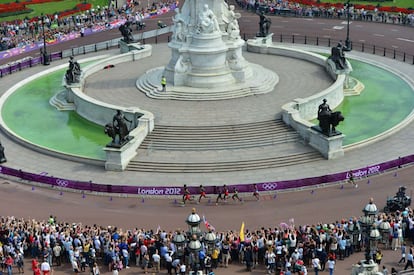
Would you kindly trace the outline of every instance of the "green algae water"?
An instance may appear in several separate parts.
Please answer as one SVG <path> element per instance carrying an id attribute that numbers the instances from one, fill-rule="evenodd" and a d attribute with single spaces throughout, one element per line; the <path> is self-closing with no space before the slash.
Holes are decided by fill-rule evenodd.
<path id="1" fill-rule="evenodd" d="M 59 92 L 63 90 L 62 83 L 62 77 L 67 69 L 63 69 L 38 78 L 23 86 L 14 92 L 5 102 L 2 111 L 3 120 L 12 131 L 19 136 L 37 145 L 48 148 L 55 151 L 77 156 L 101 160 L 105 160 L 105 152 L 101 149 L 109 142 L 109 138 L 104 133 L 104 127 L 90 122 L 81 117 L 73 111 L 59 111 L 54 107 L 49 104 L 49 99 Z"/>
<path id="2" fill-rule="evenodd" d="M 63 89 L 61 82 L 66 69 L 62 69 L 41 77 L 23 86 L 14 92 L 4 103 L 1 115 L 7 126 L 19 136 L 37 145 L 68 154 L 92 159 L 105 160 L 105 152 L 101 149 L 111 140 L 104 133 L 103 126 L 92 123 L 82 118 L 73 111 L 59 111 L 49 104 L 49 99 Z M 337 109 L 344 113 L 345 120 L 336 128 L 346 135 L 342 145 L 349 145 L 377 135 L 393 127 L 407 117 L 414 108 L 414 92 L 408 84 L 397 76 L 376 66 L 350 59 L 353 69 L 352 76 L 364 83 L 366 89 L 358 96 L 347 96 Z"/>
<path id="3" fill-rule="evenodd" d="M 344 114 L 345 120 L 338 125 L 337 129 L 345 135 L 343 145 L 349 145 L 377 135 L 395 126 L 407 117 L 414 109 L 414 92 L 410 85 L 396 75 L 376 66 L 354 60 L 350 60 L 353 68 L 352 76 L 362 82 L 366 87 L 359 96 L 346 96 L 341 105 L 335 108 Z"/>

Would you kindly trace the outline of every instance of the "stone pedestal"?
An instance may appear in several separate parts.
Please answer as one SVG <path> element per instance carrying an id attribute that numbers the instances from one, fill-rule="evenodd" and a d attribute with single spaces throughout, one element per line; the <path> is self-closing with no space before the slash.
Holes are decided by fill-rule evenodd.
<path id="1" fill-rule="evenodd" d="M 120 50 L 121 54 L 136 50 L 141 50 L 145 47 L 138 42 L 132 43 L 127 43 L 122 40 L 119 40 Z"/>
<path id="2" fill-rule="evenodd" d="M 112 171 L 121 171 L 125 170 L 128 164 L 137 154 L 137 150 L 145 138 L 153 129 L 153 118 L 150 120 L 144 118 L 140 118 L 140 122 L 137 127 L 130 131 L 129 135 L 130 139 L 126 144 L 119 148 L 109 147 L 102 148 L 106 153 L 105 169 Z"/>
<path id="3" fill-rule="evenodd" d="M 262 53 L 267 53 L 268 51 L 268 47 L 272 45 L 273 43 L 272 39 L 273 35 L 273 33 L 271 33 L 266 36 L 267 37 L 256 37 L 253 39 L 249 39 L 247 43 L 247 49 L 249 52 Z"/>
<path id="4" fill-rule="evenodd" d="M 309 131 L 309 145 L 317 150 L 327 159 L 335 159 L 344 156 L 344 151 L 342 145 L 345 135 L 340 133 L 336 135 L 332 136 L 327 136 L 314 129 L 310 128 Z"/>
<path id="5" fill-rule="evenodd" d="M 124 171 L 127 166 L 130 160 L 135 157 L 137 153 L 136 150 L 137 149 L 134 145 L 135 141 L 137 140 L 133 139 L 131 141 L 119 148 L 111 147 L 105 147 L 104 150 L 106 153 L 106 157 L 105 168 L 106 170 L 115 171 Z"/>

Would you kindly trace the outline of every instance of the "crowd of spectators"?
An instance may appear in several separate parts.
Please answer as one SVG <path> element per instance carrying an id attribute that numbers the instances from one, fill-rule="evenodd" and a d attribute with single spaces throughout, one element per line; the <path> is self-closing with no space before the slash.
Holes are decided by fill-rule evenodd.
<path id="1" fill-rule="evenodd" d="M 138 227 L 127 230 L 114 226 L 89 225 L 60 221 L 51 215 L 48 220 L 41 221 L 5 216 L 0 220 L 0 247 L 1 271 L 10 275 L 13 270 L 23 271 L 23 258 L 32 259 L 32 267 L 35 273 L 46 270 L 45 275 L 55 266 L 71 266 L 74 272 L 89 271 L 95 275 L 101 270 L 110 271 L 116 275 L 120 270 L 135 265 L 142 268 L 144 272 L 157 271 L 164 268 L 170 274 L 202 270 L 208 274 L 211 270 L 236 263 L 245 265 L 247 270 L 266 267 L 271 274 L 292 274 L 296 272 L 307 275 L 307 270 L 328 270 L 334 268 L 336 260 L 343 260 L 356 252 L 365 250 L 368 237 L 361 232 L 359 218 L 342 219 L 331 223 L 316 223 L 312 225 L 296 226 L 292 218 L 288 223 L 282 223 L 272 228 L 257 228 L 253 230 L 245 229 L 241 232 L 234 230 L 217 230 L 215 242 L 208 242 L 205 238 L 206 232 L 199 237 L 202 244 L 201 250 L 197 253 L 177 245 L 173 241 L 176 234 L 188 234 L 183 231 L 150 230 Z M 413 213 L 411 209 L 388 214 L 382 213 L 378 215 L 375 223 L 378 227 L 382 221 L 388 221 L 391 227 L 383 243 L 384 249 L 401 250 L 408 260 L 413 255 L 412 247 L 404 244 L 413 241 L 414 233 Z M 380 265 L 383 253 L 379 250 L 371 252 L 371 257 Z M 213 228 L 209 227 L 205 230 L 211 232 Z"/>
<path id="2" fill-rule="evenodd" d="M 32 19 L 27 18 L 21 21 L 7 22 L 0 23 L 0 51 L 17 47 L 21 47 L 43 41 L 43 29 L 42 20 L 44 20 L 45 34 L 46 41 L 53 41 L 59 37 L 66 34 L 73 33 L 82 36 L 86 29 L 91 28 L 98 30 L 104 30 L 112 28 L 111 22 L 115 20 L 127 20 L 135 24 L 142 21 L 146 15 L 152 15 L 156 14 L 164 8 L 175 2 L 169 0 L 162 2 L 155 2 L 148 6 L 139 5 L 137 1 L 128 1 L 123 5 L 119 7 L 112 5 L 108 7 L 97 7 L 84 13 L 62 18 L 58 17 L 57 14 Z"/>
<path id="3" fill-rule="evenodd" d="M 294 1 L 278 0 L 260 2 L 252 0 L 236 0 L 240 7 L 248 10 L 255 11 L 259 10 L 269 14 L 290 16 L 309 17 L 318 17 L 327 18 L 346 19 L 347 17 L 347 7 L 334 7 L 336 6 L 327 7 L 314 5 L 312 6 L 302 5 Z M 363 8 L 357 9 L 350 5 L 349 12 L 351 20 L 367 21 L 398 24 L 414 26 L 414 12 L 407 14 L 399 12 L 394 13 L 379 11 L 377 7 L 373 10 L 367 10 Z"/>

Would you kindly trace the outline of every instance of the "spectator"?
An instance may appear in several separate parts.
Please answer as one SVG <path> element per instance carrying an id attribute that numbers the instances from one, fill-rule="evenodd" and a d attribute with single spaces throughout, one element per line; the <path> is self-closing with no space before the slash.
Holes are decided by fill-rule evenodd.
<path id="1" fill-rule="evenodd" d="M 329 275 L 333 275 L 334 274 L 335 266 L 335 261 L 332 257 L 328 259 L 328 265 Z"/>
<path id="2" fill-rule="evenodd" d="M 51 268 L 49 262 L 48 263 L 47 258 L 44 258 L 43 262 L 42 262 L 41 266 L 40 270 L 41 269 L 43 275 L 49 275 L 51 270 Z"/>

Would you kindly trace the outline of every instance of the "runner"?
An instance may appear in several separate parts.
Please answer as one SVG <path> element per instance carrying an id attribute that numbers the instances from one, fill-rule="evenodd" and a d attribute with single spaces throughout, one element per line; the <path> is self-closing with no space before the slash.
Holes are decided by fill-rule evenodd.
<path id="1" fill-rule="evenodd" d="M 225 185 L 223 185 L 223 191 L 224 195 L 223 199 L 226 203 L 229 196 L 229 191 L 227 186 Z"/>
<path id="2" fill-rule="evenodd" d="M 218 201 L 221 200 L 223 200 L 223 195 L 222 191 L 224 190 L 220 190 L 220 188 L 216 186 L 214 188 L 214 193 L 217 194 L 216 203 L 216 205 L 218 205 Z"/>
<path id="3" fill-rule="evenodd" d="M 253 195 L 256 199 L 257 201 L 260 200 L 260 196 L 259 191 L 257 185 L 258 184 L 254 184 L 253 186 L 254 190 Z"/>
<path id="4" fill-rule="evenodd" d="M 349 177 L 348 182 L 352 184 L 354 188 L 358 188 L 358 184 L 356 184 L 354 179 L 353 172 L 351 169 L 348 173 L 349 175 Z"/>
<path id="5" fill-rule="evenodd" d="M 232 197 L 231 197 L 233 201 L 236 199 L 240 202 L 243 202 L 241 198 L 240 198 L 238 194 L 238 190 L 235 186 L 233 189 L 233 193 Z"/>
<path id="6" fill-rule="evenodd" d="M 182 200 L 182 206 L 185 206 L 186 202 L 186 201 L 190 201 L 191 199 L 191 194 L 187 186 L 185 185 L 184 184 L 184 188 Z"/>
<path id="7" fill-rule="evenodd" d="M 207 198 L 205 190 L 206 189 L 202 186 L 204 185 L 200 185 L 199 189 L 200 195 L 198 200 L 198 204 L 200 203 L 202 198 L 205 197 L 203 198 Z"/>

